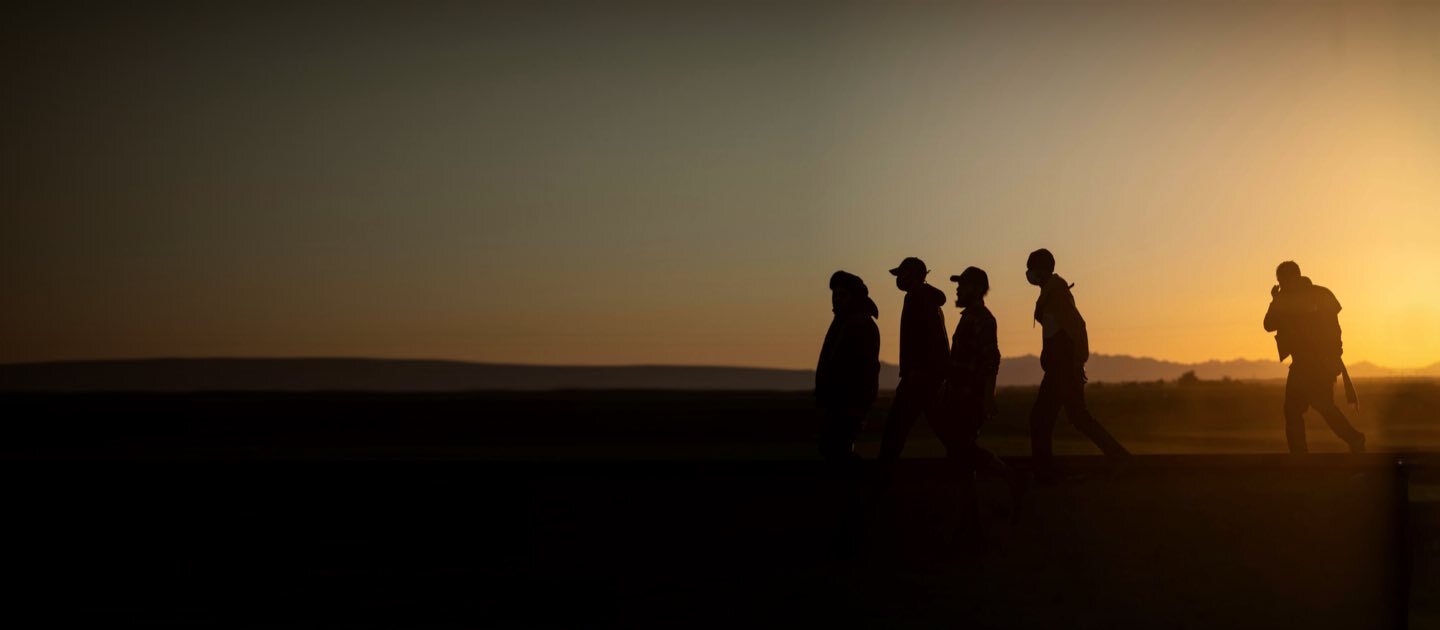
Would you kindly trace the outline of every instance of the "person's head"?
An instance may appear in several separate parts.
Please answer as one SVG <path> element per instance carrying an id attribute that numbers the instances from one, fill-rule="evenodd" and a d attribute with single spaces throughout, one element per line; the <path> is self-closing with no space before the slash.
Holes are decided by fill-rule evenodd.
<path id="1" fill-rule="evenodd" d="M 831 275 L 829 286 L 832 292 L 832 307 L 837 310 L 843 309 L 849 305 L 868 296 L 868 289 L 861 278 L 841 270 Z"/>
<path id="2" fill-rule="evenodd" d="M 900 290 L 908 292 L 921 286 L 924 282 L 929 271 L 923 261 L 915 257 L 907 257 L 895 268 L 889 272 L 896 277 L 896 285 Z"/>
<path id="3" fill-rule="evenodd" d="M 1026 280 L 1033 285 L 1040 286 L 1054 273 L 1055 265 L 1055 260 L 1052 254 L 1046 249 L 1041 248 L 1032 252 L 1027 259 Z"/>
<path id="4" fill-rule="evenodd" d="M 1301 274 L 1298 264 L 1293 261 L 1286 261 L 1279 264 L 1276 269 L 1276 279 L 1282 290 L 1291 290 L 1300 284 Z"/>
<path id="5" fill-rule="evenodd" d="M 956 307 L 968 307 L 982 302 L 989 289 L 988 274 L 979 268 L 971 266 L 966 268 L 961 274 L 949 277 L 952 281 L 957 283 L 956 292 Z"/>

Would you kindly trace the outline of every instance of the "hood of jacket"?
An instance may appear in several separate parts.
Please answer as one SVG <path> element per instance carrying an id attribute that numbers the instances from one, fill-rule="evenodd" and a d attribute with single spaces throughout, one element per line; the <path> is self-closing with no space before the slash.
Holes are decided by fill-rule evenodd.
<path id="1" fill-rule="evenodd" d="M 849 304 L 842 308 L 833 308 L 832 311 L 837 318 L 853 315 L 864 315 L 877 320 L 879 314 L 877 304 L 867 295 L 865 296 L 860 296 Z"/>
<path id="2" fill-rule="evenodd" d="M 906 293 L 901 316 L 900 345 L 899 351 L 900 363 L 900 374 L 902 379 L 910 375 L 943 375 L 949 367 L 949 337 L 944 325 L 943 308 L 947 301 L 944 293 L 931 285 L 924 284 Z"/>
<path id="3" fill-rule="evenodd" d="M 928 284 L 924 284 L 918 288 L 907 293 L 905 299 L 906 303 L 912 303 L 916 306 L 928 308 L 930 307 L 943 308 L 947 302 L 946 294 L 937 288 Z"/>

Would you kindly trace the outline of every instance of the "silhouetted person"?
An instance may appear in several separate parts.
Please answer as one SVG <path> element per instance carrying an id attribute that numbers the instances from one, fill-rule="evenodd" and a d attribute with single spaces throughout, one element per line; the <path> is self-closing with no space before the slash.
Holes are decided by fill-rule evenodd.
<path id="1" fill-rule="evenodd" d="M 876 399 L 878 384 L 880 335 L 874 319 L 878 317 L 878 308 L 868 295 L 868 289 L 860 277 L 838 270 L 830 278 L 833 318 L 825 337 L 816 369 L 815 396 L 823 417 L 820 435 L 820 452 L 829 461 L 846 461 L 859 459 L 853 451 L 855 438 L 864 419 Z"/>
<path id="2" fill-rule="evenodd" d="M 1047 481 L 1053 478 L 1052 459 L 1053 428 L 1062 407 L 1071 423 L 1113 460 L 1129 458 L 1129 453 L 1090 413 L 1086 405 L 1084 394 L 1086 379 L 1084 368 L 1089 356 L 1088 335 L 1085 322 L 1077 308 L 1071 290 L 1072 286 L 1054 272 L 1055 260 L 1048 250 L 1040 249 L 1031 253 L 1027 261 L 1026 281 L 1040 288 L 1040 295 L 1035 305 L 1034 320 L 1041 324 L 1043 339 L 1041 363 L 1044 374 L 1030 417 L 1033 464 L 1039 477 Z"/>
<path id="3" fill-rule="evenodd" d="M 1292 261 L 1285 261 L 1276 268 L 1277 285 L 1271 288 L 1272 300 L 1264 319 L 1264 330 L 1276 333 L 1277 351 L 1282 362 L 1288 355 L 1291 360 L 1284 401 L 1287 440 L 1291 453 L 1308 452 L 1303 415 L 1307 407 L 1318 411 L 1334 433 L 1347 443 L 1351 452 L 1364 452 L 1366 437 L 1354 428 L 1335 404 L 1333 390 L 1337 376 L 1344 375 L 1347 397 L 1353 405 L 1357 402 L 1353 386 L 1341 357 L 1343 350 L 1338 316 L 1341 306 L 1330 290 L 1313 284 L 1309 278 L 1301 275 L 1298 265 Z"/>
<path id="4" fill-rule="evenodd" d="M 964 451 L 962 456 L 972 471 L 997 473 L 1010 481 L 1010 469 L 992 453 L 977 444 L 979 433 L 986 420 L 996 414 L 995 389 L 1001 361 L 996 320 L 985 304 L 984 299 L 989 289 L 988 274 L 976 267 L 969 267 L 960 274 L 949 277 L 956 284 L 956 305 L 962 312 L 951 340 L 949 372 L 946 383 L 946 410 L 951 414 L 959 442 Z"/>
<path id="5" fill-rule="evenodd" d="M 929 271 L 920 259 L 911 257 L 905 259 L 890 273 L 896 277 L 896 287 L 905 292 L 900 328 L 900 379 L 882 437 L 880 459 L 887 468 L 900 458 L 909 432 L 918 417 L 924 414 L 938 437 L 950 448 L 952 435 L 941 406 L 944 381 L 949 370 L 948 343 L 942 308 L 947 300 L 944 293 L 924 281 Z"/>

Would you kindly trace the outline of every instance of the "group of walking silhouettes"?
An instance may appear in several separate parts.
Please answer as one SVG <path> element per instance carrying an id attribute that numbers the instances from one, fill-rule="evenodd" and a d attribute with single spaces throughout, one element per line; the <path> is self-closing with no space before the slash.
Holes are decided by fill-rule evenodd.
<path id="1" fill-rule="evenodd" d="M 900 456 L 913 423 L 923 414 L 951 458 L 972 472 L 990 471 L 1012 479 L 1014 474 L 1000 460 L 977 444 L 984 421 L 996 414 L 995 387 L 1001 360 L 995 319 L 984 303 L 990 286 L 986 271 L 972 266 L 949 279 L 956 283 L 954 304 L 962 310 L 959 321 L 948 340 L 944 317 L 945 294 L 925 281 L 930 271 L 922 260 L 910 256 L 889 272 L 905 295 L 900 323 L 899 380 L 883 431 L 879 459 L 887 471 Z M 1334 381 L 1343 374 L 1348 401 L 1356 403 L 1355 391 L 1343 364 L 1338 302 L 1332 293 L 1301 275 L 1297 263 L 1287 261 L 1278 266 L 1272 300 L 1264 320 L 1265 331 L 1274 332 L 1281 360 L 1292 358 L 1283 407 L 1290 452 L 1306 453 L 1303 413 L 1313 407 L 1354 453 L 1364 451 L 1365 439 L 1334 403 Z M 1032 318 L 1040 324 L 1043 343 L 1040 361 L 1044 375 L 1029 417 L 1033 472 L 1041 482 L 1053 479 L 1052 434 L 1060 411 L 1113 462 L 1123 463 L 1132 456 L 1087 409 L 1085 390 L 1089 345 L 1085 322 L 1076 305 L 1071 284 L 1055 273 L 1055 259 L 1047 249 L 1039 249 L 1029 254 L 1025 279 L 1039 290 Z M 880 312 L 861 277 L 839 270 L 829 279 L 834 317 L 823 342 L 816 373 L 815 394 L 822 416 L 819 451 L 828 460 L 840 462 L 858 460 L 853 444 L 878 394 L 880 333 L 875 321 Z"/>

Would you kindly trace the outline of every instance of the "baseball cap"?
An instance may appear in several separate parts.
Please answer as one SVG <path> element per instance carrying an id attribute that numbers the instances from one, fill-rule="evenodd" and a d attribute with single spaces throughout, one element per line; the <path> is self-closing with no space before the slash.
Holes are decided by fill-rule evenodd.
<path id="1" fill-rule="evenodd" d="M 989 285 L 987 273 L 981 269 L 972 266 L 966 268 L 961 274 L 950 276 L 950 280 L 957 283 L 970 283 L 980 287 L 984 290 L 988 292 Z"/>
<path id="2" fill-rule="evenodd" d="M 922 260 L 916 257 L 907 257 L 895 268 L 890 270 L 891 274 L 897 276 L 907 273 L 917 272 L 922 273 L 929 273 L 928 268 Z"/>

